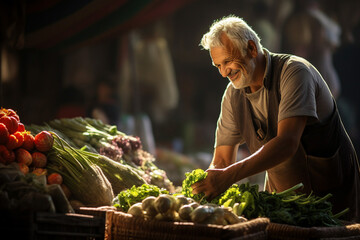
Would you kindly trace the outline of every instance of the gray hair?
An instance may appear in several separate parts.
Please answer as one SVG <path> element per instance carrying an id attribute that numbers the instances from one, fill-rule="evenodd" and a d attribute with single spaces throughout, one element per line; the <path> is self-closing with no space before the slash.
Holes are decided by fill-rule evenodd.
<path id="1" fill-rule="evenodd" d="M 248 45 L 248 41 L 252 39 L 256 45 L 258 52 L 263 52 L 262 46 L 260 42 L 260 39 L 254 30 L 241 18 L 231 15 L 230 15 L 214 22 L 211 26 L 209 32 L 203 35 L 200 44 L 204 49 L 208 50 L 213 47 L 225 47 L 221 41 L 221 34 L 225 33 L 234 44 L 240 51 L 245 56 Z"/>

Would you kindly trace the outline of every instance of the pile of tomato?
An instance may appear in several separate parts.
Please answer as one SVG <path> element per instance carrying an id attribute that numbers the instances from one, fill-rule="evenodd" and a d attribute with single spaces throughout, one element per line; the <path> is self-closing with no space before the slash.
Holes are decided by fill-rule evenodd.
<path id="1" fill-rule="evenodd" d="M 47 163 L 47 154 L 52 148 L 54 140 L 53 136 L 48 131 L 43 131 L 35 135 L 25 129 L 25 125 L 21 122 L 18 114 L 12 109 L 0 108 L 0 163 L 7 165 L 14 162 L 18 164 L 20 171 L 26 174 L 30 172 L 39 175 L 47 175 L 45 167 Z M 52 176 L 48 176 L 47 179 L 51 181 Z"/>

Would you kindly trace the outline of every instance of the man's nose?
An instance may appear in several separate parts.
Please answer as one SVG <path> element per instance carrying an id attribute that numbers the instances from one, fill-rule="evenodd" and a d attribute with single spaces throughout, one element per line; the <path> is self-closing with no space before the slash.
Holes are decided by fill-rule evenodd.
<path id="1" fill-rule="evenodd" d="M 226 78 L 228 75 L 230 71 L 230 69 L 229 69 L 225 66 L 220 66 L 219 68 L 219 72 L 222 76 L 222 77 Z"/>

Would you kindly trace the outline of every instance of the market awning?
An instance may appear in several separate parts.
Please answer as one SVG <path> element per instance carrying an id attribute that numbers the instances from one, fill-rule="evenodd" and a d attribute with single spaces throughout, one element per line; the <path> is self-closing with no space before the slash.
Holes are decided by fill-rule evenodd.
<path id="1" fill-rule="evenodd" d="M 53 50 L 62 50 L 80 46 L 96 42 L 122 33 L 134 28 L 139 27 L 173 12 L 188 3 L 195 0 L 178 0 L 174 1 L 164 0 L 78 0 L 74 1 L 66 0 L 35 0 L 33 1 L 17 1 L 16 4 L 5 1 L 1 5 L 1 14 L 7 14 L 6 22 L 2 20 L 7 39 L 10 43 L 18 48 L 31 48 Z M 4 9 L 11 6 L 11 9 Z M 12 35 L 8 32 L 12 30 Z"/>

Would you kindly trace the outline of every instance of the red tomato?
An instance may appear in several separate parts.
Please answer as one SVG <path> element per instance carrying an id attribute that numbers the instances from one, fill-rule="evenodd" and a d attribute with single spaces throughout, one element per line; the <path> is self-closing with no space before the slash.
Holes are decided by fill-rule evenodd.
<path id="1" fill-rule="evenodd" d="M 24 124 L 19 122 L 18 125 L 17 131 L 20 132 L 24 132 L 25 131 L 25 127 Z"/>
<path id="2" fill-rule="evenodd" d="M 29 132 L 24 132 L 23 137 L 24 135 L 24 139 L 22 147 L 25 149 L 29 151 L 33 150 L 35 146 L 34 143 L 34 136 Z"/>
<path id="3" fill-rule="evenodd" d="M 19 123 L 20 119 L 17 113 L 12 109 L 7 109 L 6 110 L 5 109 L 6 115 L 14 117 Z"/>
<path id="4" fill-rule="evenodd" d="M 54 139 L 51 133 L 47 131 L 43 131 L 39 133 L 34 137 L 34 142 L 36 149 L 40 151 L 41 152 L 45 152 L 50 151 L 53 145 Z"/>
<path id="5" fill-rule="evenodd" d="M 4 164 L 8 164 L 14 162 L 15 160 L 15 155 L 14 151 L 7 149 L 4 145 L 0 145 L 0 162 Z"/>
<path id="6" fill-rule="evenodd" d="M 29 173 L 29 167 L 24 163 L 18 163 L 20 170 L 23 174 L 25 174 Z"/>
<path id="7" fill-rule="evenodd" d="M 49 185 L 53 184 L 57 184 L 61 185 L 63 183 L 63 179 L 61 175 L 58 173 L 51 173 L 49 176 L 48 174 L 47 181 Z"/>
<path id="8" fill-rule="evenodd" d="M 16 160 L 16 161 L 20 163 L 24 163 L 28 166 L 32 163 L 33 159 L 32 161 L 32 155 L 26 150 L 22 148 L 18 148 L 18 150 L 17 148 L 15 152 Z"/>
<path id="9" fill-rule="evenodd" d="M 44 154 L 40 152 L 33 152 L 32 155 L 32 165 L 36 168 L 42 168 L 46 166 L 47 162 L 47 156 Z"/>
<path id="10" fill-rule="evenodd" d="M 8 141 L 9 133 L 7 127 L 2 123 L 0 123 L 0 144 L 6 144 Z"/>
<path id="11" fill-rule="evenodd" d="M 9 132 L 9 134 L 11 134 L 17 131 L 18 126 L 18 122 L 15 117 L 11 116 L 4 116 L 0 118 L 0 123 L 3 123 L 7 128 Z"/>
<path id="12" fill-rule="evenodd" d="M 18 146 L 18 140 L 14 134 L 10 134 L 8 138 L 8 142 L 6 144 L 7 149 L 13 150 L 14 149 Z"/>

